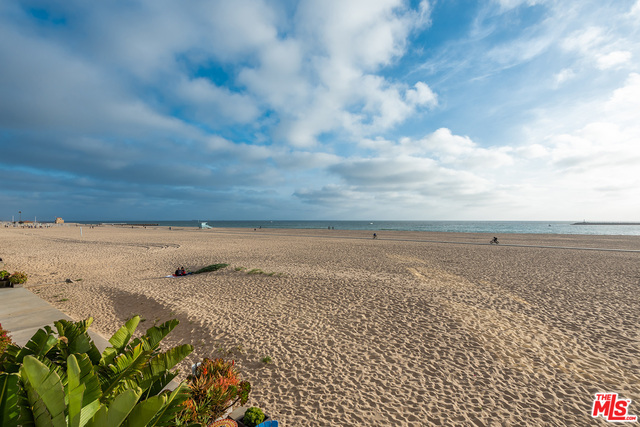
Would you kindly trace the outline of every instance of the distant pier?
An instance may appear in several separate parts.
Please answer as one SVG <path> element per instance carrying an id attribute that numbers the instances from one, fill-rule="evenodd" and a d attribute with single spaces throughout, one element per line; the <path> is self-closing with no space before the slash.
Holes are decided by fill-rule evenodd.
<path id="1" fill-rule="evenodd" d="M 574 223 L 570 225 L 640 225 L 640 222 L 577 222 L 579 223 Z"/>

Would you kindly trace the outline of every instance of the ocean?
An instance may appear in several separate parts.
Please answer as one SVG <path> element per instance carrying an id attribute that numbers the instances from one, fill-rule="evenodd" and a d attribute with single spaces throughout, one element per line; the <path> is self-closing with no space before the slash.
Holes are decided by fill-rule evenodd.
<path id="1" fill-rule="evenodd" d="M 252 228 L 305 229 L 325 229 L 332 227 L 337 230 L 355 230 L 382 231 L 388 230 L 401 231 L 418 231 L 443 232 L 505 234 L 567 234 L 590 235 L 640 235 L 640 224 L 628 225 L 609 224 L 603 225 L 589 225 L 581 224 L 577 225 L 573 222 L 545 221 L 342 221 L 320 220 L 298 221 L 288 220 L 220 221 L 216 220 L 166 221 L 67 221 L 83 224 L 155 224 L 168 227 L 198 227 L 202 221 L 214 228 Z"/>

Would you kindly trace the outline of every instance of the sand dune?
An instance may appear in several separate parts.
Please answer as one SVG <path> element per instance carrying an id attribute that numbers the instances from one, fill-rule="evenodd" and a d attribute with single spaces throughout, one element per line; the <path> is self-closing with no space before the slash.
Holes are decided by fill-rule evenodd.
<path id="1" fill-rule="evenodd" d="M 182 368 L 206 356 L 234 358 L 253 387 L 250 404 L 261 407 L 285 425 L 582 425 L 607 424 L 589 415 L 595 392 L 611 391 L 633 401 L 629 412 L 640 414 L 640 251 L 640 236 L 500 235 L 501 246 L 488 246 L 489 235 L 397 232 L 379 232 L 377 241 L 367 232 L 332 230 L 215 230 L 99 227 L 94 228 L 67 226 L 48 229 L 0 229 L 3 257 L 9 270 L 25 270 L 30 276 L 27 287 L 76 319 L 92 316 L 97 329 L 108 337 L 132 314 L 141 314 L 144 326 L 177 317 L 181 322 L 166 344 L 193 343 L 196 350 Z M 230 263 L 225 270 L 177 279 L 163 278 L 181 265 L 193 269 L 216 263 Z M 260 362 L 265 355 L 272 358 L 270 365 Z M 257 268 L 264 274 L 247 274 Z"/>

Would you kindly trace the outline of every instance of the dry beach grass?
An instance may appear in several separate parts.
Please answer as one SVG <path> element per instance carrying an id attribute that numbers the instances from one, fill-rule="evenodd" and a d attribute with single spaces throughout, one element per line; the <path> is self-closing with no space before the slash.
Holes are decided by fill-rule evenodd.
<path id="1" fill-rule="evenodd" d="M 590 418 L 590 411 L 595 392 L 613 391 L 632 401 L 630 413 L 640 414 L 640 236 L 502 235 L 500 246 L 488 246 L 489 235 L 404 232 L 381 232 L 375 241 L 368 232 L 333 230 L 278 230 L 127 228 L 104 226 L 92 228 L 69 225 L 47 229 L 1 228 L 2 254 L 9 270 L 24 270 L 31 276 L 26 286 L 75 319 L 95 317 L 94 327 L 108 337 L 129 317 L 138 313 L 146 320 L 143 327 L 175 317 L 182 321 L 166 344 L 191 343 L 197 348 L 181 370 L 206 355 L 236 359 L 253 388 L 249 404 L 262 407 L 284 425 L 588 425 L 606 422 Z M 163 278 L 181 265 L 193 270 L 215 263 L 230 263 L 224 270 L 176 279 Z M 574 248 L 600 248 L 621 250 L 587 250 Z M 267 355 L 273 360 L 267 364 L 260 361 Z M 264 274 L 248 274 L 256 268 Z"/>

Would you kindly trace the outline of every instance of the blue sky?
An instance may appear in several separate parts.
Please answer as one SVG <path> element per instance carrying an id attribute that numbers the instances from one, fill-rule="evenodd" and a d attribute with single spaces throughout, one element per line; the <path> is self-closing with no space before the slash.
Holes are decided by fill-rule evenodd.
<path id="1" fill-rule="evenodd" d="M 345 0 L 129 1 L 98 2 L 66 0 L 0 2 L 0 218 L 46 219 L 222 219 L 571 220 L 640 220 L 640 0 L 590 1 L 502 0 L 486 1 Z"/>

